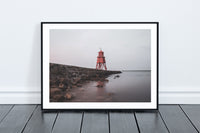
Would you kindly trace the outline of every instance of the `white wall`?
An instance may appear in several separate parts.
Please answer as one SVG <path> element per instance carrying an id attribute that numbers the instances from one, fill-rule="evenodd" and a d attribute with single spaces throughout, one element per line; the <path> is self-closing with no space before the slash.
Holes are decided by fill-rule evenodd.
<path id="1" fill-rule="evenodd" d="M 101 0 L 97 1 L 93 0 L 8 0 L 4 1 L 0 1 L 0 103 L 40 103 L 40 85 L 41 81 L 40 74 L 41 70 L 40 69 L 40 21 L 59 21 L 64 22 L 70 21 L 75 22 L 92 21 L 94 22 L 107 21 L 105 22 L 116 21 L 132 22 L 137 21 L 160 21 L 160 81 L 160 103 L 200 103 L 200 30 L 200 7 L 199 9 L 200 1 L 198 0 L 123 0 Z"/>

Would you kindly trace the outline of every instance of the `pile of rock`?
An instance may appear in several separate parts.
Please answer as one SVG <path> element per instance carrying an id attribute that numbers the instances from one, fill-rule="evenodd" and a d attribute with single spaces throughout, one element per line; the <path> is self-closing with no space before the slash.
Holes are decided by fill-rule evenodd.
<path id="1" fill-rule="evenodd" d="M 50 94 L 50 98 L 55 100 L 60 101 L 73 98 L 73 95 L 68 92 L 67 93 L 63 95 L 63 92 L 68 91 L 73 88 L 81 87 L 83 84 L 89 81 L 104 81 L 108 80 L 106 79 L 109 75 L 114 74 L 121 73 L 121 71 L 111 71 L 99 70 L 88 68 L 79 67 L 73 66 L 65 65 L 50 63 L 50 90 L 51 88 Z M 62 98 L 61 95 L 60 97 L 58 96 L 59 94 L 60 96 L 62 92 Z M 56 99 L 55 96 L 57 94 Z"/>

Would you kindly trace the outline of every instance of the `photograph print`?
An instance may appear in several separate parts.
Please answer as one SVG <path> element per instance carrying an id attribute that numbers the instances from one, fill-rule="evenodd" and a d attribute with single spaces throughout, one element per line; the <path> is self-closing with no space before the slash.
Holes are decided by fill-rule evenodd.
<path id="1" fill-rule="evenodd" d="M 41 27 L 42 25 L 42 108 L 45 109 L 157 109 L 158 96 L 158 64 L 158 22 L 144 22 L 138 23 L 134 22 L 114 23 L 76 23 L 42 22 Z"/>

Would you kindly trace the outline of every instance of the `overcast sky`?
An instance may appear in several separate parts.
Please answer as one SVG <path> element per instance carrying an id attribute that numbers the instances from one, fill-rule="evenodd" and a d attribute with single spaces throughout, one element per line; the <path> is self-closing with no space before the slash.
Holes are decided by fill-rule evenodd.
<path id="1" fill-rule="evenodd" d="M 151 47 L 151 37 L 150 30 L 142 29 L 123 29 L 88 29 L 90 30 L 84 29 L 51 29 L 50 32 L 50 63 L 56 63 L 70 65 L 85 67 L 94 68 L 96 67 L 96 63 L 98 52 L 101 48 L 104 52 L 106 63 L 108 70 L 151 70 L 151 59 L 150 55 Z"/>

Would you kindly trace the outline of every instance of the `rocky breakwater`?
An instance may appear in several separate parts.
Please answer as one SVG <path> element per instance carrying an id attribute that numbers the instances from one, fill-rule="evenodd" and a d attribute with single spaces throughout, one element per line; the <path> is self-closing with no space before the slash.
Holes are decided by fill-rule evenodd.
<path id="1" fill-rule="evenodd" d="M 113 74 L 117 74 L 122 72 L 120 71 L 111 71 L 99 70 L 88 68 L 74 66 L 58 64 L 50 63 L 50 102 L 62 102 L 69 101 L 74 98 L 75 98 L 76 94 L 72 93 L 72 89 L 79 88 L 84 84 L 90 81 L 107 81 L 107 77 Z M 81 90 L 82 89 L 78 90 L 81 91 Z"/>

